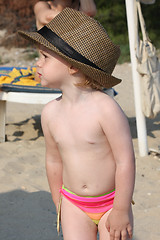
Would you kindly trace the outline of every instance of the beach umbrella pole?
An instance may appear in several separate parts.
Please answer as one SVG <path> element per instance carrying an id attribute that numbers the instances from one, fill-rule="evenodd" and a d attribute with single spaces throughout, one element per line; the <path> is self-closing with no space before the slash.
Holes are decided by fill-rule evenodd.
<path id="1" fill-rule="evenodd" d="M 137 132 L 138 140 L 139 154 L 140 156 L 144 156 L 148 155 L 148 148 L 147 137 L 146 120 L 144 115 L 142 111 L 141 97 L 140 84 L 140 77 L 138 72 L 137 71 L 137 65 L 136 52 L 135 48 L 137 39 L 136 38 L 136 33 L 137 29 L 136 22 L 136 15 L 135 6 L 136 0 L 125 0 L 127 18 L 128 32 L 129 38 L 130 54 L 132 69 L 133 86 L 134 90 L 134 94 L 135 108 L 136 116 Z"/>

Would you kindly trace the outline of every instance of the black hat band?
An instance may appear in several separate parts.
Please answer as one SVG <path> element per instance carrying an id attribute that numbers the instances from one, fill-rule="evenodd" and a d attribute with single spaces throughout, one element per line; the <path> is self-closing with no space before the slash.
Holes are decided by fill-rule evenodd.
<path id="1" fill-rule="evenodd" d="M 42 36 L 49 42 L 54 46 L 62 53 L 70 58 L 95 68 L 99 70 L 104 71 L 95 64 L 83 56 L 74 49 L 67 43 L 55 33 L 51 30 L 45 26 L 38 31 L 37 32 Z"/>

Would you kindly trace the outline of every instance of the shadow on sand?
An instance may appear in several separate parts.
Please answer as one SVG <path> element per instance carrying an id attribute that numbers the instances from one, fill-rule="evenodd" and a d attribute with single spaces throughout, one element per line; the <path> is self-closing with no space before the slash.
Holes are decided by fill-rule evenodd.
<path id="1" fill-rule="evenodd" d="M 11 126 L 13 127 L 11 132 L 7 135 L 6 136 L 6 141 L 19 141 L 23 139 L 31 140 L 32 141 L 36 140 L 40 137 L 43 136 L 43 133 L 41 125 L 41 117 L 40 115 L 36 115 L 29 118 L 28 118 L 25 120 L 20 122 L 14 123 L 12 123 L 6 124 L 6 128 L 10 128 Z M 25 137 L 26 132 L 30 132 L 30 135 L 26 137 L 26 135 Z M 10 136 L 12 136 L 12 140 L 10 140 Z"/>
<path id="2" fill-rule="evenodd" d="M 16 190 L 11 192 L 1 193 L 0 196 L 0 239 L 7 240 L 62 240 L 62 234 L 58 237 L 56 230 L 56 212 L 49 193 L 44 191 L 35 192 L 31 193 L 20 190 Z"/>
<path id="3" fill-rule="evenodd" d="M 152 119 L 150 119 L 146 118 L 146 119 L 147 135 L 153 138 L 155 138 L 154 131 L 160 130 L 160 113 L 156 118 Z M 129 123 L 131 131 L 131 134 L 133 139 L 137 138 L 136 120 L 136 118 L 134 117 L 132 118 L 128 118 Z"/>

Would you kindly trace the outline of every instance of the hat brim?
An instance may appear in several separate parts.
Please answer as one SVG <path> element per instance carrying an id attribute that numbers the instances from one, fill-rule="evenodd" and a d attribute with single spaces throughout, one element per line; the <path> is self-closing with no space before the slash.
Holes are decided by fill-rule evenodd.
<path id="1" fill-rule="evenodd" d="M 122 80 L 115 77 L 105 72 L 88 65 L 81 62 L 75 60 L 69 57 L 62 53 L 53 45 L 49 42 L 41 35 L 37 32 L 30 32 L 18 31 L 18 34 L 25 38 L 26 39 L 32 41 L 32 42 L 40 44 L 47 48 L 56 53 L 64 59 L 75 67 L 79 69 L 86 75 L 92 79 L 96 82 L 103 88 L 110 88 L 120 83 Z"/>

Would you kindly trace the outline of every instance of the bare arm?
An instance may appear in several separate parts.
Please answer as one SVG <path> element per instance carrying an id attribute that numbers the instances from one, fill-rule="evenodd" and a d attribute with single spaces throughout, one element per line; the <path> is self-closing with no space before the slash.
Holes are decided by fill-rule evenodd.
<path id="1" fill-rule="evenodd" d="M 51 134 L 49 127 L 48 113 L 49 109 L 48 110 L 46 105 L 42 113 L 41 119 L 43 131 L 45 139 L 46 149 L 46 171 L 49 184 L 53 200 L 57 210 L 58 210 L 58 207 L 60 195 L 59 191 L 62 185 L 62 163 L 60 155 L 56 144 L 52 135 Z"/>
<path id="2" fill-rule="evenodd" d="M 128 232 L 131 238 L 132 233 L 131 224 L 129 220 L 129 214 L 132 198 L 134 188 L 135 176 L 135 162 L 131 136 L 128 122 L 124 114 L 118 105 L 111 99 L 103 106 L 103 112 L 104 110 L 102 121 L 102 127 L 105 134 L 110 144 L 111 148 L 115 161 L 116 165 L 115 182 L 115 197 L 114 202 L 113 209 L 108 218 L 107 224 L 107 228 L 110 232 L 112 240 L 115 235 L 119 235 L 119 240 L 121 235 L 126 236 Z M 125 237 L 121 239 L 126 239 Z"/>
<path id="3" fill-rule="evenodd" d="M 80 11 L 81 11 L 92 17 L 94 17 L 96 14 L 97 9 L 96 11 L 96 5 L 94 1 L 95 0 L 80 0 Z"/>

